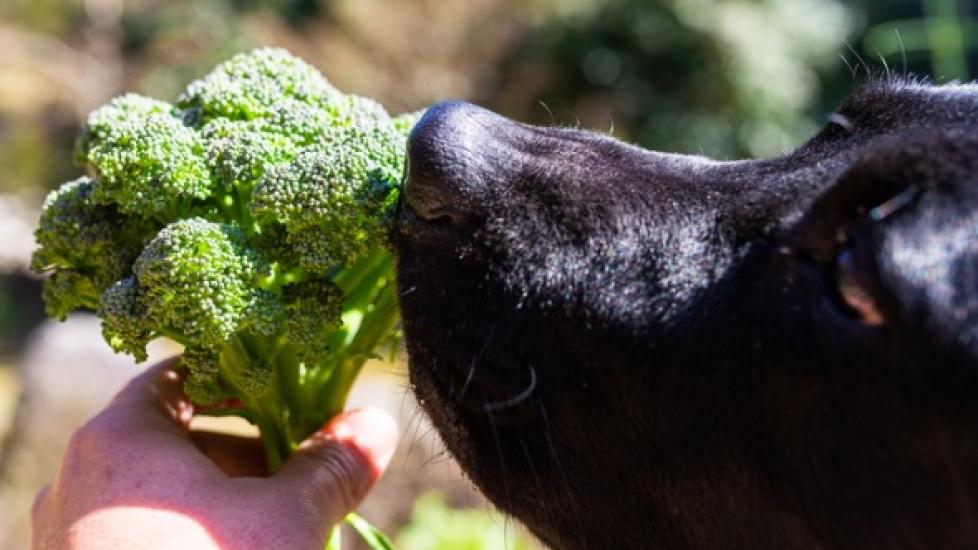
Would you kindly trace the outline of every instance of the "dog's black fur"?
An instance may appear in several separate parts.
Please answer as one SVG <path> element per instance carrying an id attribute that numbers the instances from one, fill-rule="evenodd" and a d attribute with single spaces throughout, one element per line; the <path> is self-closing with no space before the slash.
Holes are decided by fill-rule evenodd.
<path id="1" fill-rule="evenodd" d="M 429 110 L 410 136 L 408 175 L 395 238 L 403 314 L 414 389 L 454 456 L 486 496 L 555 548 L 978 548 L 978 86 L 938 86 L 890 81 L 867 85 L 855 93 L 813 140 L 783 158 L 730 163 L 646 151 L 593 132 L 521 125 L 466 103 L 442 103 Z"/>

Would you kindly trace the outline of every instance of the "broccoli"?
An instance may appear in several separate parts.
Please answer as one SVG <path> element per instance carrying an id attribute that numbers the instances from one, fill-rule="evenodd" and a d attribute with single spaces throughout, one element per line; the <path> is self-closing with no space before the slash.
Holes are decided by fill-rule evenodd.
<path id="1" fill-rule="evenodd" d="M 50 271 L 51 275 L 44 284 L 44 299 L 48 316 L 63 319 L 74 309 L 96 309 L 103 290 L 128 273 L 131 265 L 148 239 L 159 229 L 158 225 L 140 218 L 131 218 L 120 214 L 116 205 L 97 205 L 92 202 L 95 182 L 86 176 L 67 183 L 48 195 L 43 205 L 36 238 L 40 248 L 32 256 L 32 269 L 39 272 Z"/>
<path id="2" fill-rule="evenodd" d="M 174 104 L 133 94 L 118 97 L 89 115 L 77 141 L 76 158 L 89 174 L 50 193 L 35 236 L 39 247 L 33 257 L 33 270 L 49 274 L 43 290 L 49 316 L 62 318 L 74 309 L 94 310 L 102 320 L 104 338 L 114 350 L 145 360 L 147 342 L 165 336 L 183 345 L 187 395 L 199 405 L 233 404 L 231 411 L 260 427 L 269 469 L 274 470 L 294 447 L 341 410 L 351 385 L 364 362 L 383 344 L 396 345 L 398 314 L 391 258 L 385 247 L 387 221 L 398 198 L 406 136 L 419 113 L 393 118 L 375 101 L 339 92 L 315 68 L 279 49 L 261 49 L 233 57 L 187 88 Z"/>

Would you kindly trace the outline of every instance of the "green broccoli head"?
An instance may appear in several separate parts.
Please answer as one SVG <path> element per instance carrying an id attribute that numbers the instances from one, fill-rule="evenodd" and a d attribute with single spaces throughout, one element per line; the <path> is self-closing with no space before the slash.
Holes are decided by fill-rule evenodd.
<path id="1" fill-rule="evenodd" d="M 135 277 L 127 277 L 116 282 L 102 293 L 98 303 L 97 315 L 102 319 L 102 327 L 103 337 L 114 351 L 131 354 L 139 363 L 147 359 L 146 345 L 157 336 L 157 331 L 153 324 L 147 321 L 145 305 L 142 300 L 142 294 Z"/>
<path id="2" fill-rule="evenodd" d="M 278 164 L 270 168 L 255 189 L 251 198 L 251 212 L 258 219 L 284 228 L 285 248 L 294 251 L 296 260 L 301 267 L 315 273 L 321 273 L 363 255 L 384 242 L 385 215 L 396 202 L 398 196 L 397 185 L 403 173 L 402 152 L 405 146 L 405 137 L 389 119 L 378 121 L 371 112 L 364 115 L 350 114 L 349 118 L 361 120 L 359 125 L 330 128 L 316 145 L 302 152 L 291 162 Z"/>
<path id="3" fill-rule="evenodd" d="M 293 137 L 265 121 L 238 121 L 226 119 L 215 119 L 200 130 L 207 144 L 206 154 L 212 170 L 212 176 L 223 194 L 232 196 L 231 202 L 241 203 L 248 200 L 250 193 L 264 177 L 269 167 L 292 161 L 300 148 Z"/>
<path id="4" fill-rule="evenodd" d="M 216 403 L 224 397 L 229 397 L 233 394 L 221 383 L 219 366 L 220 360 L 220 354 L 211 349 L 189 346 L 184 349 L 181 358 L 181 362 L 189 371 L 184 382 L 184 393 L 195 403 L 204 405 Z"/>
<path id="5" fill-rule="evenodd" d="M 314 106 L 328 103 L 331 99 L 342 96 L 316 69 L 282 49 L 265 48 L 237 55 L 217 67 L 203 78 L 190 84 L 176 104 L 184 111 L 184 119 L 195 125 L 205 124 L 216 118 L 243 120 L 276 116 L 281 109 L 279 104 L 288 99 Z"/>
<path id="6" fill-rule="evenodd" d="M 89 116 L 76 145 L 76 158 L 96 175 L 91 199 L 103 204 L 115 204 L 123 214 L 170 221 L 189 209 L 194 200 L 206 199 L 211 193 L 210 172 L 204 157 L 205 147 L 198 133 L 183 124 L 170 104 L 134 94 L 128 94 L 115 99 Z"/>
<path id="7" fill-rule="evenodd" d="M 147 246 L 135 262 L 133 271 L 139 290 L 139 299 L 144 309 L 146 322 L 162 334 L 177 334 L 181 340 L 203 348 L 218 349 L 226 344 L 254 312 L 255 304 L 260 301 L 256 295 L 261 289 L 256 286 L 256 281 L 269 273 L 270 268 L 249 244 L 243 232 L 233 225 L 214 223 L 198 217 L 177 221 L 163 229 Z"/>
<path id="8" fill-rule="evenodd" d="M 114 285 L 102 295 L 100 313 L 106 338 L 116 350 L 133 354 L 138 359 L 145 359 L 145 346 L 154 337 L 164 334 L 186 345 L 185 362 L 194 375 L 192 385 L 201 397 L 205 388 L 213 394 L 214 384 L 204 384 L 205 379 L 216 379 L 222 350 L 235 343 L 234 338 L 238 333 L 274 334 L 285 318 L 279 298 L 259 285 L 271 275 L 271 268 L 251 246 L 243 232 L 233 225 L 216 223 L 200 218 L 190 218 L 170 224 L 148 243 L 133 265 L 133 275 Z M 240 373 L 251 381 L 244 389 L 252 393 L 256 392 L 255 381 L 268 378 L 250 371 Z"/>
<path id="9" fill-rule="evenodd" d="M 49 314 L 60 317 L 77 308 L 94 308 L 103 322 L 103 335 L 113 349 L 145 361 L 147 343 L 164 336 L 183 344 L 187 396 L 200 405 L 231 398 L 242 407 L 238 412 L 260 426 L 272 468 L 290 449 L 340 409 L 356 372 L 377 345 L 394 337 L 397 314 L 390 256 L 384 249 L 388 220 L 398 197 L 407 134 L 419 115 L 392 117 L 373 100 L 338 92 L 315 69 L 281 50 L 263 49 L 233 57 L 187 88 L 174 105 L 132 94 L 119 97 L 91 114 L 77 142 L 77 158 L 92 176 L 67 183 L 47 198 L 38 230 L 34 270 L 50 273 L 43 290 Z"/>
<path id="10" fill-rule="evenodd" d="M 341 316 L 343 309 L 343 294 L 337 285 L 327 280 L 315 279 L 290 285 L 284 287 L 282 294 L 286 334 L 290 341 L 301 344 L 300 354 L 303 361 L 315 363 L 327 353 L 325 333 L 342 325 Z"/>
<path id="11" fill-rule="evenodd" d="M 48 315 L 62 319 L 73 309 L 86 309 L 95 310 L 101 293 L 117 280 L 128 275 L 134 260 L 140 253 L 145 242 L 154 235 L 159 226 L 142 218 L 125 216 L 115 205 L 96 204 L 92 198 L 97 182 L 86 176 L 63 185 L 48 195 L 44 203 L 35 238 L 39 246 L 32 256 L 32 269 L 38 273 L 51 272 L 51 277 L 45 282 L 44 297 Z"/>

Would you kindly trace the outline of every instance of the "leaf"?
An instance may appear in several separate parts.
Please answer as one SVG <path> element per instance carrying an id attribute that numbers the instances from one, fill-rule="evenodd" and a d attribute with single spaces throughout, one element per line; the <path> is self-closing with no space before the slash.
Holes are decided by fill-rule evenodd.
<path id="1" fill-rule="evenodd" d="M 361 516 L 355 513 L 351 513 L 345 517 L 345 522 L 354 529 L 372 550 L 395 550 L 394 545 L 386 535 L 368 522 Z"/>

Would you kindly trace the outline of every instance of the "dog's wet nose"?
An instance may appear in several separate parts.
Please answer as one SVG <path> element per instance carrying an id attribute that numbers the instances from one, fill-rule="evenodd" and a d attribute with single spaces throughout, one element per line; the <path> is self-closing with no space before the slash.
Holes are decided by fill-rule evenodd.
<path id="1" fill-rule="evenodd" d="M 478 208 L 480 198 L 488 186 L 501 177 L 498 173 L 500 164 L 497 158 L 500 145 L 499 136 L 506 131 L 506 126 L 517 126 L 513 122 L 487 110 L 465 102 L 449 101 L 433 105 L 415 126 L 408 140 L 408 167 L 404 190 L 404 202 L 423 220 L 445 220 L 455 223 L 462 223 L 473 215 Z"/>

